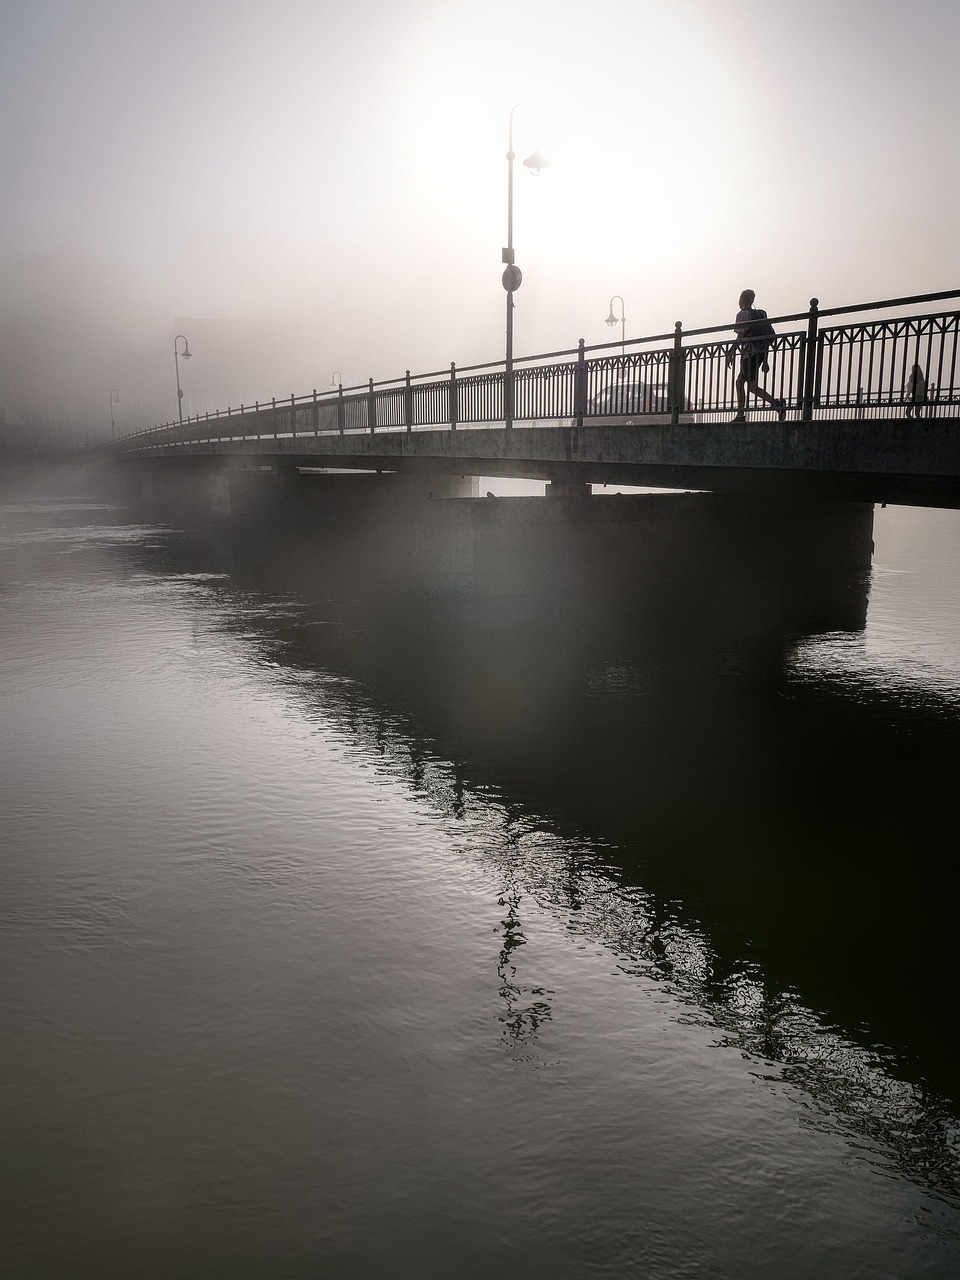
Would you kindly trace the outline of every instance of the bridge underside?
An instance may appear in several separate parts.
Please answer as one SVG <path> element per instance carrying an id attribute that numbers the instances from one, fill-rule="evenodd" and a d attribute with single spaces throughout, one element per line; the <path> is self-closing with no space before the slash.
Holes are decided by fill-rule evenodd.
<path id="1" fill-rule="evenodd" d="M 528 426 L 363 433 L 260 436 L 242 434 L 245 426 L 232 422 L 233 438 L 212 437 L 141 448 L 128 441 L 121 456 L 129 460 L 180 460 L 196 464 L 226 463 L 293 468 L 340 468 L 426 474 L 493 475 L 555 482 L 628 485 L 960 508 L 960 419 L 910 419 L 691 424 L 656 423 L 568 426 Z"/>

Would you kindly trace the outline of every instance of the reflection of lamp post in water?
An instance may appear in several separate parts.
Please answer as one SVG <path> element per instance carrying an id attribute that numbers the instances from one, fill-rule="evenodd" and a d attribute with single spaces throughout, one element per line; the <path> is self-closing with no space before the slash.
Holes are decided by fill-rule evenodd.
<path id="1" fill-rule="evenodd" d="M 191 354 L 189 350 L 187 338 L 181 334 L 175 335 L 174 344 L 175 364 L 179 420 L 182 424 L 182 403 L 183 393 L 180 386 L 178 357 L 182 359 L 187 360 L 191 358 Z M 182 339 L 184 343 L 184 348 L 182 352 L 178 350 L 178 341 Z"/>
<path id="2" fill-rule="evenodd" d="M 605 321 L 606 325 L 613 327 L 619 322 L 621 326 L 621 333 L 622 355 L 625 355 L 625 311 L 623 298 L 619 295 L 614 295 L 610 300 L 610 313 Z M 621 313 L 619 317 L 615 317 L 613 303 L 619 299 L 621 306 Z"/>
<path id="3" fill-rule="evenodd" d="M 110 394 L 110 409 L 111 423 L 112 439 L 116 439 L 115 423 L 113 407 L 115 403 L 119 405 L 120 401 L 119 391 L 115 389 L 111 389 Z"/>
<path id="4" fill-rule="evenodd" d="M 502 262 L 506 265 L 501 280 L 507 293 L 506 306 L 506 340 L 504 390 L 503 395 L 505 428 L 513 427 L 514 410 L 513 353 L 513 326 L 514 294 L 521 284 L 522 275 L 514 260 L 513 237 L 513 164 L 515 157 L 513 146 L 513 115 L 520 103 L 515 103 L 509 114 L 507 159 L 508 165 L 508 189 L 507 244 L 502 253 Z M 536 150 L 522 162 L 535 177 L 550 163 Z"/>

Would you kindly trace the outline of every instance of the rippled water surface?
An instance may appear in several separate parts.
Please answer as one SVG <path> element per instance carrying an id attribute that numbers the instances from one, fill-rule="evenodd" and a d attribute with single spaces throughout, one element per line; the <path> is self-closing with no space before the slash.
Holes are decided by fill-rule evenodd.
<path id="1" fill-rule="evenodd" d="M 784 637 L 774 651 L 663 650 L 581 640 L 397 631 L 306 580 L 302 591 L 250 569 L 225 534 L 203 541 L 90 498 L 7 499 L 0 512 L 0 772 L 3 1196 L 0 1267 L 9 1276 L 452 1277 L 950 1277 L 960 1274 L 960 1082 L 955 1053 L 955 794 L 960 736 L 960 517 L 955 513 L 879 510 L 865 628 Z"/>

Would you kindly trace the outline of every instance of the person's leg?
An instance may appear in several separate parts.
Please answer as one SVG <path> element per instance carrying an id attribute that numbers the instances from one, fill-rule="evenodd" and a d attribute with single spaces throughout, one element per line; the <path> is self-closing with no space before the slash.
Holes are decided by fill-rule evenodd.
<path id="1" fill-rule="evenodd" d="M 776 397 L 772 395 L 759 385 L 755 379 L 747 384 L 747 388 L 751 393 L 759 398 L 766 403 L 772 405 L 777 405 L 779 402 Z"/>
<path id="2" fill-rule="evenodd" d="M 762 354 L 755 354 L 744 358 L 743 365 L 743 373 L 745 377 L 746 389 L 763 402 L 771 406 L 775 411 L 779 421 L 784 421 L 786 414 L 786 401 L 778 398 L 767 391 L 759 385 L 759 375 L 763 359 Z"/>
<path id="3" fill-rule="evenodd" d="M 778 420 L 782 422 L 786 418 L 787 405 L 785 400 L 779 399 L 760 387 L 757 381 L 755 380 L 747 384 L 747 389 L 753 394 L 772 407 L 777 413 Z"/>
<path id="4" fill-rule="evenodd" d="M 734 421 L 745 421 L 746 389 L 756 381 L 758 365 L 757 356 L 748 352 L 741 355 L 739 372 L 736 380 L 737 412 Z"/>

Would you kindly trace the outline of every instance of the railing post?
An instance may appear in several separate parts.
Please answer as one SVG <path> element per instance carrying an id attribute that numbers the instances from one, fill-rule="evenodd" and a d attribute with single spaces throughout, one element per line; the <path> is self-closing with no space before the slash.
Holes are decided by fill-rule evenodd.
<path id="1" fill-rule="evenodd" d="M 587 385 L 585 361 L 585 340 L 581 337 L 578 342 L 578 349 L 577 362 L 574 373 L 574 403 L 573 408 L 577 426 L 582 428 L 584 415 L 586 410 L 586 399 Z"/>
<path id="2" fill-rule="evenodd" d="M 818 332 L 819 300 L 815 297 L 810 300 L 807 335 L 804 346 L 804 356 L 802 369 L 801 419 L 805 421 L 811 420 L 815 401 L 819 396 L 819 389 L 816 384 L 818 373 L 818 349 L 819 341 Z"/>
<path id="3" fill-rule="evenodd" d="M 456 430 L 458 423 L 458 393 L 455 362 L 452 361 L 450 365 L 449 404 L 449 417 L 451 430 Z"/>
<path id="4" fill-rule="evenodd" d="M 295 397 L 292 392 L 290 398 L 291 414 L 291 418 L 290 422 L 291 428 L 291 438 L 296 439 L 295 402 Z"/>
<path id="5" fill-rule="evenodd" d="M 343 397 L 343 388 L 341 383 L 338 388 L 337 415 L 338 431 L 341 436 L 345 431 L 345 411 Z"/>
<path id="6" fill-rule="evenodd" d="M 312 395 L 313 404 L 312 409 L 312 416 L 315 436 L 319 436 L 319 408 L 317 398 L 317 391 L 314 387 Z"/>
<path id="7" fill-rule="evenodd" d="M 412 403 L 411 380 L 410 370 L 408 368 L 405 372 L 404 401 L 404 419 L 405 429 L 408 434 L 412 431 Z"/>
<path id="8" fill-rule="evenodd" d="M 374 382 L 372 376 L 368 381 L 368 402 L 367 406 L 368 420 L 368 426 L 371 434 L 375 434 L 376 424 L 376 405 L 374 389 Z"/>
<path id="9" fill-rule="evenodd" d="M 670 411 L 671 425 L 678 424 L 683 400 L 683 366 L 684 354 L 682 348 L 682 322 L 678 320 L 675 324 L 675 329 L 673 347 L 669 357 L 668 390 L 668 406 Z"/>
<path id="10" fill-rule="evenodd" d="M 272 418 L 273 438 L 277 439 L 277 428 L 276 405 L 276 399 L 274 396 L 271 401 L 272 405 Z"/>

